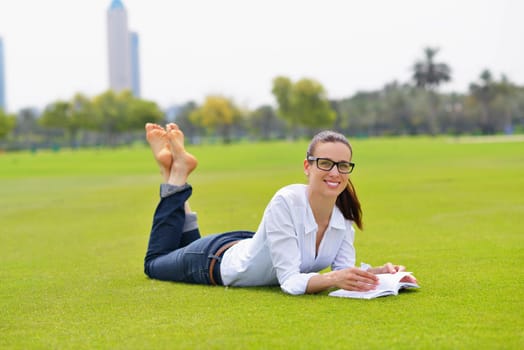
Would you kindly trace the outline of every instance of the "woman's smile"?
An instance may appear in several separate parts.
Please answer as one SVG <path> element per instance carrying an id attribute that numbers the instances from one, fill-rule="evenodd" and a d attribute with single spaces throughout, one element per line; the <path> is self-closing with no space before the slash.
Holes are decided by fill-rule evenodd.
<path id="1" fill-rule="evenodd" d="M 336 189 L 340 186 L 340 181 L 326 180 L 323 181 L 328 185 L 329 188 Z"/>

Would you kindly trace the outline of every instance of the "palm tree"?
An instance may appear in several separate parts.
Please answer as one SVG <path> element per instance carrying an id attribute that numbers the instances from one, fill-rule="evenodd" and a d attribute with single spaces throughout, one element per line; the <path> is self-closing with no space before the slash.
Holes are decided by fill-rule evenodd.
<path id="1" fill-rule="evenodd" d="M 496 100 L 506 98 L 512 94 L 514 90 L 513 85 L 504 74 L 499 81 L 496 81 L 490 71 L 486 69 L 482 71 L 477 83 L 476 81 L 469 86 L 470 93 L 480 106 L 480 127 L 483 134 L 492 134 L 498 131 L 498 127 L 502 127 L 511 125 L 511 112 L 507 110 L 511 108 L 508 103 L 501 102 L 503 108 L 496 108 Z"/>
<path id="2" fill-rule="evenodd" d="M 446 63 L 436 63 L 434 59 L 440 48 L 432 48 L 428 47 L 424 49 L 425 56 L 423 60 L 417 61 L 413 67 L 413 79 L 418 87 L 424 88 L 430 90 L 435 90 L 443 82 L 451 81 L 451 69 Z"/>
<path id="3" fill-rule="evenodd" d="M 438 97 L 436 93 L 437 87 L 443 82 L 451 81 L 451 69 L 447 64 L 435 62 L 435 55 L 439 52 L 439 48 L 432 48 L 428 47 L 424 49 L 425 56 L 424 59 L 416 62 L 413 67 L 413 75 L 412 77 L 417 87 L 427 90 L 429 94 L 430 104 L 430 116 L 428 122 L 429 131 L 431 134 L 435 134 L 437 129 L 436 118 L 438 103 Z"/>

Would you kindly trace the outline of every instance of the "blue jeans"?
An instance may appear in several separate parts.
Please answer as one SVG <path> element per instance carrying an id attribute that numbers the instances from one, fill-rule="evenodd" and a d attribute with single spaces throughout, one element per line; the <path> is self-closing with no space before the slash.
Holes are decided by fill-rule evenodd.
<path id="1" fill-rule="evenodd" d="M 201 238 L 198 228 L 183 233 L 186 215 L 184 205 L 192 193 L 192 188 L 188 187 L 180 191 L 161 199 L 154 214 L 153 223 L 144 265 L 145 273 L 151 278 L 168 281 L 202 284 L 211 284 L 209 266 L 212 259 L 216 259 L 215 271 L 219 271 L 220 259 L 214 255 L 221 247 L 229 242 L 252 237 L 254 233 L 250 231 L 236 231 L 211 235 Z M 216 284 L 223 284 L 219 273 L 214 273 Z"/>

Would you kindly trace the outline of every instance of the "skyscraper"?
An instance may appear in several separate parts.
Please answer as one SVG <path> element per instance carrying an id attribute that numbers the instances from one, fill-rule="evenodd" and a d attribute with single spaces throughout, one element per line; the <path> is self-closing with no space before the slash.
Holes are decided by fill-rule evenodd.
<path id="1" fill-rule="evenodd" d="M 130 52 L 131 62 L 131 83 L 132 91 L 134 96 L 139 97 L 140 95 L 140 77 L 139 44 L 139 38 L 138 33 L 134 32 L 130 32 L 130 46 L 131 54 Z"/>
<path id="2" fill-rule="evenodd" d="M 3 41 L 1 37 L 0 38 L 0 109 L 6 111 L 5 90 L 4 58 L 4 52 Z"/>
<path id="3" fill-rule="evenodd" d="M 112 1 L 107 13 L 108 44 L 109 72 L 109 85 L 112 90 L 119 92 L 125 89 L 131 90 L 136 97 L 139 97 L 140 91 L 139 66 L 138 53 L 138 34 L 129 32 L 128 27 L 127 12 L 121 0 L 112 0 Z"/>

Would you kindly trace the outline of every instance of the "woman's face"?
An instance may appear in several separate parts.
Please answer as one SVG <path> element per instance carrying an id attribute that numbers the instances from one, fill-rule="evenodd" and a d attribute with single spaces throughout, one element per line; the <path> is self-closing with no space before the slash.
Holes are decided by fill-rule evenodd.
<path id="1" fill-rule="evenodd" d="M 305 159 L 304 164 L 304 171 L 309 180 L 308 182 L 310 190 L 310 192 L 321 196 L 332 197 L 336 197 L 346 188 L 348 180 L 348 174 L 343 174 L 339 172 L 337 166 L 335 166 L 329 171 L 322 170 L 317 167 L 316 161 L 309 162 Z M 317 158 L 327 158 L 335 162 L 347 162 L 351 161 L 352 154 L 347 145 L 339 142 L 329 142 L 325 143 L 319 142 L 311 155 Z"/>

